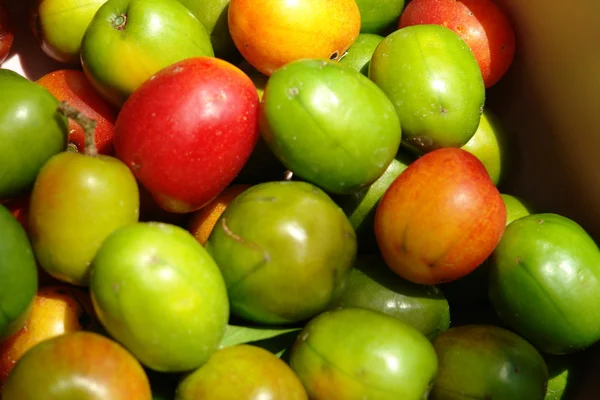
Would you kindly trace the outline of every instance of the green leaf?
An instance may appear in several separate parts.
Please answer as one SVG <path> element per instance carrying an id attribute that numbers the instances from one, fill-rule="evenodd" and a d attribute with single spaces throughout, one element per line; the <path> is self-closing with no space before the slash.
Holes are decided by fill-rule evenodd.
<path id="1" fill-rule="evenodd" d="M 294 338 L 302 328 L 296 327 L 292 328 L 266 327 L 250 327 L 235 325 L 228 325 L 225 333 L 219 347 L 222 348 L 228 347 L 240 344 L 253 344 L 257 343 L 256 345 L 264 344 L 268 346 L 270 339 L 274 339 L 280 336 L 285 336 L 288 340 L 290 336 Z M 285 335 L 293 333 L 293 335 Z M 280 347 L 278 351 L 282 350 Z M 265 347 L 261 345 L 260 347 Z"/>

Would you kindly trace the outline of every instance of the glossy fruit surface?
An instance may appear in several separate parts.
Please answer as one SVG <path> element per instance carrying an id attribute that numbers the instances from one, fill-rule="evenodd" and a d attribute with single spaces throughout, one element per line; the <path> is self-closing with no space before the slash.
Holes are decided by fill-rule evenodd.
<path id="1" fill-rule="evenodd" d="M 62 281 L 81 286 L 87 286 L 89 282 L 90 265 L 98 249 L 107 236 L 120 227 L 137 222 L 139 215 L 139 197 L 138 186 L 132 173 L 120 160 L 106 155 L 88 156 L 83 153 L 63 152 L 52 157 L 41 169 L 32 191 L 29 209 L 29 231 L 33 248 L 39 265 L 49 274 Z"/>
<path id="2" fill-rule="evenodd" d="M 305 59 L 292 62 L 278 70 L 270 77 L 265 90 L 261 112 L 260 126 L 262 137 L 282 163 L 296 175 L 330 193 L 345 194 L 369 185 L 382 175 L 398 151 L 402 135 L 401 126 L 392 104 L 383 91 L 366 77 L 354 69 L 332 61 L 313 59 Z"/>
<path id="3" fill-rule="evenodd" d="M 449 28 L 458 34 L 467 44 L 477 59 L 486 89 L 497 83 L 506 72 L 512 63 L 515 53 L 515 33 L 509 20 L 498 4 L 493 0 L 413 0 L 406 7 L 399 21 L 398 26 L 400 28 L 417 24 L 437 24 Z"/>
<path id="4" fill-rule="evenodd" d="M 160 70 L 174 63 L 190 57 L 215 56 L 208 32 L 199 20 L 182 4 L 175 0 L 108 0 L 99 9 L 90 23 L 82 41 L 81 60 L 84 71 L 90 81 L 103 96 L 117 107 L 121 107 L 126 99 L 144 82 Z"/>
<path id="5" fill-rule="evenodd" d="M 85 291 L 66 285 L 43 286 L 38 290 L 28 319 L 24 327 L 15 334 L 0 342 L 0 393 L 4 382 L 18 360 L 31 348 L 42 341 L 66 333 L 99 328 L 89 296 Z"/>
<path id="6" fill-rule="evenodd" d="M 265 75 L 269 75 L 289 62 L 306 58 L 314 58 L 338 60 L 351 45 L 360 32 L 360 13 L 355 0 L 300 0 L 296 1 L 278 0 L 268 0 L 258 7 L 256 2 L 251 0 L 231 0 L 228 13 L 228 24 L 232 39 L 242 55 L 248 62 Z"/>
<path id="7" fill-rule="evenodd" d="M 7 379 L 2 395 L 4 400 L 76 400 L 86 399 L 101 400 L 150 400 L 152 397 L 147 376 L 138 361 L 118 343 L 104 336 L 89 332 L 74 332 L 49 339 L 36 345 L 21 358 Z"/>
<path id="8" fill-rule="evenodd" d="M 38 278 L 35 257 L 26 233 L 22 226 L 4 206 L 0 203 L 0 232 L 2 232 L 2 240 L 0 240 L 0 282 L 0 321 L 0 340 L 12 335 L 23 327 L 28 317 L 32 307 L 38 284 Z"/>
<path id="9" fill-rule="evenodd" d="M 343 399 L 350 400 L 369 398 L 384 400 L 400 399 L 411 400 L 420 400 L 426 398 L 437 372 L 437 357 L 433 347 L 426 337 L 415 329 L 393 317 L 369 310 L 349 308 L 325 312 L 310 321 L 299 335 L 290 355 L 290 364 L 306 388 L 310 399 L 317 400 Z"/>
<path id="10" fill-rule="evenodd" d="M 467 275 L 480 265 L 492 252 L 499 241 L 505 228 L 506 218 L 506 209 L 498 190 L 494 185 L 483 165 L 476 157 L 464 150 L 456 148 L 445 148 L 430 152 L 410 164 L 390 186 L 380 201 L 375 216 L 375 234 L 382 255 L 388 266 L 399 275 L 412 282 L 424 284 L 437 284 L 451 281 Z"/>
<path id="11" fill-rule="evenodd" d="M 0 68 L 0 85 L 2 92 L 0 99 L 0 162 L 0 200 L 12 198 L 23 194 L 31 189 L 42 165 L 52 156 L 66 149 L 68 133 L 68 124 L 66 118 L 57 113 L 57 109 L 59 104 L 55 97 L 45 88 L 10 70 Z"/>
<path id="12" fill-rule="evenodd" d="M 93 304 L 101 322 L 111 336 L 120 342 L 144 365 L 159 372 L 185 372 L 199 367 L 216 351 L 228 321 L 229 309 L 226 289 L 217 265 L 206 251 L 188 231 L 173 225 L 151 222 L 132 224 L 117 230 L 104 241 L 93 262 L 90 288 Z"/>
<path id="13" fill-rule="evenodd" d="M 209 34 L 216 58 L 217 57 L 231 62 L 235 58 L 240 57 L 230 34 L 228 24 L 228 13 L 230 0 L 205 0 L 201 1 L 193 0 L 177 0 L 186 6 L 198 19 L 204 26 Z"/>
<path id="14" fill-rule="evenodd" d="M 403 128 L 403 144 L 417 152 L 424 152 L 443 147 L 461 147 L 471 139 L 478 127 L 485 100 L 485 88 L 478 64 L 470 49 L 458 35 L 449 29 L 439 25 L 417 25 L 400 29 L 387 36 L 376 49 L 372 57 L 369 69 L 369 76 L 386 94 L 394 105 Z"/>
<path id="15" fill-rule="evenodd" d="M 195 211 L 209 203 L 231 183 L 249 158 L 259 137 L 258 124 L 258 111 L 259 103 L 256 89 L 250 78 L 238 68 L 228 62 L 212 57 L 187 58 L 162 70 L 138 89 L 121 109 L 115 125 L 114 145 L 117 156 L 130 167 L 138 180 L 152 195 L 160 207 L 169 212 L 184 213 Z"/>
<path id="16" fill-rule="evenodd" d="M 473 154 L 483 163 L 493 182 L 497 186 L 501 183 L 505 175 L 510 164 L 509 151 L 507 147 L 507 135 L 498 116 L 490 110 L 486 108 L 484 110 L 477 130 L 471 139 L 462 148 Z"/>
<path id="17" fill-rule="evenodd" d="M 449 329 L 432 341 L 439 359 L 439 370 L 429 399 L 438 400 L 471 399 L 524 400 L 543 400 L 546 393 L 548 370 L 545 362 L 540 353 L 527 341 L 513 332 L 491 325 L 468 325 Z"/>
<path id="18" fill-rule="evenodd" d="M 359 8 L 361 17 L 361 33 L 372 33 L 386 35 L 397 23 L 404 8 L 405 0 L 355 0 Z"/>
<path id="19" fill-rule="evenodd" d="M 379 35 L 366 33 L 361 33 L 353 43 L 352 45 L 340 60 L 339 62 L 361 72 L 363 75 L 368 76 L 368 71 L 371 58 L 377 46 L 383 41 L 384 37 Z"/>
<path id="20" fill-rule="evenodd" d="M 236 399 L 259 400 L 265 399 L 276 400 L 308 400 L 307 394 L 299 379 L 286 363 L 271 353 L 259 347 L 243 344 L 219 350 L 201 367 L 185 377 L 178 385 L 175 400 L 195 400 L 200 399 L 223 400 Z"/>
<path id="21" fill-rule="evenodd" d="M 347 217 L 326 193 L 309 183 L 297 181 L 279 181 L 258 184 L 248 189 L 231 202 L 221 216 L 206 244 L 206 248 L 220 268 L 226 282 L 233 315 L 262 324 L 289 324 L 305 320 L 325 310 L 333 300 L 340 294 L 356 255 L 356 237 Z"/>
<path id="22" fill-rule="evenodd" d="M 528 215 L 512 222 L 507 228 L 491 258 L 489 295 L 496 311 L 503 320 L 542 351 L 552 354 L 572 353 L 590 346 L 600 339 L 600 280 L 600 252 L 595 242 L 579 224 L 563 216 L 550 213 Z"/>
<path id="23" fill-rule="evenodd" d="M 394 317 L 414 327 L 431 340 L 450 327 L 450 310 L 448 302 L 442 292 L 435 286 L 413 284 L 397 276 L 388 268 L 379 255 L 374 254 L 370 255 L 359 254 L 344 291 L 337 301 L 335 301 L 333 307 L 356 308 L 363 308 L 383 313 Z"/>
<path id="24" fill-rule="evenodd" d="M 534 206 L 527 201 L 520 197 L 503 193 L 501 196 L 505 204 L 507 212 L 507 225 L 515 220 L 520 218 L 531 214 L 535 212 Z"/>
<path id="25" fill-rule="evenodd" d="M 33 29 L 43 51 L 49 56 L 62 63 L 79 64 L 82 38 L 89 24 L 97 11 L 108 0 L 33 0 Z"/>

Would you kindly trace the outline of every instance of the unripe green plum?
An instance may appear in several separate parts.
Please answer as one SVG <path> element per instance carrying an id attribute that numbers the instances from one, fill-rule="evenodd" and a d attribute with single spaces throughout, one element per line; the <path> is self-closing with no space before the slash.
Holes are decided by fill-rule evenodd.
<path id="1" fill-rule="evenodd" d="M 188 232 L 180 227 L 163 223 L 141 222 L 118 229 L 104 241 L 93 262 L 90 283 L 91 298 L 99 319 L 110 335 L 120 342 L 146 366 L 158 372 L 183 372 L 197 368 L 205 362 L 218 347 L 228 322 L 229 308 L 224 282 L 217 266 L 201 244 Z"/>
<path id="2" fill-rule="evenodd" d="M 268 324 L 289 324 L 305 320 L 325 310 L 334 299 L 341 293 L 357 252 L 356 236 L 346 216 L 327 194 L 312 184 L 300 181 L 277 181 L 254 185 L 235 198 L 220 217 L 205 246 L 222 271 L 228 290 L 232 313 L 237 316 L 257 323 Z"/>
<path id="3" fill-rule="evenodd" d="M 288 63 L 270 76 L 264 92 L 260 123 L 262 137 L 281 162 L 296 175 L 331 194 L 346 194 L 370 185 L 381 176 L 397 154 L 402 137 L 401 124 L 391 102 L 380 88 L 355 69 L 330 60 L 302 59 Z"/>
<path id="4" fill-rule="evenodd" d="M 543 400 L 545 396 L 548 376 L 548 370 L 545 362 L 540 353 L 527 341 L 511 331 L 492 325 L 468 325 L 452 328 L 438 336 L 433 342 L 439 361 L 439 371 L 429 398 L 435 400 L 480 399 L 509 400 Z"/>
<path id="5" fill-rule="evenodd" d="M 200 399 L 221 400 L 237 399 L 252 400 L 260 400 L 268 398 L 270 400 L 307 400 L 307 394 L 299 379 L 286 363 L 268 351 L 256 346 L 242 344 L 217 350 L 203 366 L 189 374 L 179 383 L 176 392 L 175 400 L 196 400 Z"/>
<path id="6" fill-rule="evenodd" d="M 290 354 L 290 365 L 300 378 L 312 400 L 359 400 L 366 399 L 389 400 L 419 400 L 426 399 L 437 372 L 438 364 L 436 353 L 430 341 L 413 327 L 393 317 L 374 311 L 355 308 L 343 308 L 323 313 L 311 320 L 300 334 Z"/>
<path id="7" fill-rule="evenodd" d="M 392 101 L 402 124 L 403 134 L 403 145 L 418 153 L 422 153 L 445 147 L 460 147 L 468 143 L 478 128 L 485 101 L 485 87 L 479 66 L 471 50 L 461 38 L 451 30 L 440 25 L 414 25 L 397 30 L 385 37 L 372 56 L 369 69 L 369 78 L 381 88 Z"/>

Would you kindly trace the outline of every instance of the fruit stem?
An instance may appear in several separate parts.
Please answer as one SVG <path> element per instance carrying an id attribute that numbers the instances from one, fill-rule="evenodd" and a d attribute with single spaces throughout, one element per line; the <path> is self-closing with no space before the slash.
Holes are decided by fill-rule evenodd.
<path id="1" fill-rule="evenodd" d="M 86 116 L 78 110 L 70 105 L 65 101 L 61 101 L 57 110 L 66 117 L 73 120 L 83 128 L 85 136 L 85 143 L 84 154 L 91 157 L 96 157 L 98 153 L 97 147 L 95 141 L 95 133 L 96 121 Z"/>

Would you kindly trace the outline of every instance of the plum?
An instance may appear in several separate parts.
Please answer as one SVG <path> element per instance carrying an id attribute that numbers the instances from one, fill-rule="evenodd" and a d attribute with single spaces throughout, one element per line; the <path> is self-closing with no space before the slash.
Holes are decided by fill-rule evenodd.
<path id="1" fill-rule="evenodd" d="M 206 248 L 220 268 L 226 282 L 233 315 L 258 323 L 267 324 L 289 324 L 308 319 L 325 310 L 341 292 L 357 252 L 357 243 L 354 231 L 346 215 L 325 192 L 310 183 L 299 181 L 277 181 L 258 184 L 246 190 L 232 201 L 220 217 L 206 244 Z"/>

